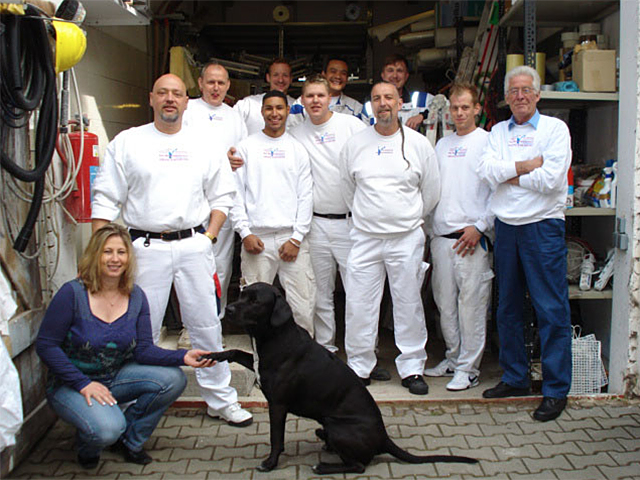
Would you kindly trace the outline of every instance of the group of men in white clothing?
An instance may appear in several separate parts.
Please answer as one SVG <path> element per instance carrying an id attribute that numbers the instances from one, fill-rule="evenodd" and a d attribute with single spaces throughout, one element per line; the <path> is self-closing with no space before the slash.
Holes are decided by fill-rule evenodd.
<path id="1" fill-rule="evenodd" d="M 394 337 L 399 354 L 394 361 L 403 386 L 416 396 L 429 393 L 423 376 L 453 376 L 446 388 L 455 392 L 478 386 L 493 275 L 490 253 L 494 221 L 509 229 L 517 202 L 531 202 L 521 190 L 539 186 L 554 218 L 560 166 L 548 172 L 546 144 L 531 135 L 534 148 L 509 156 L 500 149 L 511 148 L 511 139 L 498 139 L 474 125 L 480 107 L 476 88 L 470 85 L 453 85 L 450 94 L 451 112 L 457 131 L 432 147 L 426 137 L 412 129 L 422 119 L 401 116 L 403 82 L 380 81 L 371 89 L 371 109 L 376 122 L 370 127 L 359 102 L 343 94 L 349 75 L 346 61 L 334 57 L 325 64 L 322 74 L 307 78 L 298 101 L 286 95 L 291 82 L 291 66 L 280 58 L 270 64 L 266 78 L 271 91 L 240 100 L 233 109 L 223 102 L 231 82 L 226 68 L 213 62 L 204 66 L 198 83 L 203 97 L 188 103 L 183 82 L 170 74 L 157 80 L 150 98 L 155 123 L 125 131 L 112 140 L 96 183 L 93 209 L 94 229 L 120 214 L 132 233 L 140 267 L 138 282 L 149 298 L 154 336 L 157 341 L 172 281 L 176 287 L 183 321 L 195 347 L 215 351 L 222 350 L 220 319 L 224 311 L 231 272 L 235 231 L 241 236 L 241 283 L 280 281 L 296 322 L 330 352 L 337 352 L 334 292 L 338 270 L 346 293 L 344 346 L 348 364 L 366 386 L 375 378 L 378 321 L 384 282 L 388 278 L 393 303 Z M 251 423 L 251 414 L 239 406 L 235 392 L 229 385 L 229 368 L 226 362 L 197 373 L 209 414 L 241 427 Z M 427 331 L 421 293 L 427 269 L 425 249 L 427 235 L 431 236 L 432 285 L 446 347 L 445 359 L 433 368 L 426 368 Z M 520 88 L 511 104 L 517 132 L 526 115 L 517 116 L 525 95 L 539 89 L 534 73 L 524 67 L 505 81 L 505 93 Z M 526 381 L 503 365 L 506 373 L 495 397 L 523 393 Z M 555 383 L 548 396 L 560 400 L 540 421 L 554 415 L 567 393 Z M 542 209 L 515 221 L 515 225 L 547 219 Z M 519 269 L 518 244 L 502 268 Z M 506 321 L 497 320 L 499 329 L 512 328 L 521 313 L 517 311 Z M 390 65 L 404 77 L 406 60 L 394 58 Z M 215 273 L 222 293 L 220 312 L 216 306 Z M 501 303 L 508 288 L 498 272 Z M 518 348 L 512 347 L 509 362 L 520 361 Z M 560 368 L 556 357 L 548 365 L 553 373 Z M 549 116 L 535 122 L 546 127 Z M 512 305 L 518 293 L 508 293 Z M 554 200 L 545 197 L 553 189 Z"/>

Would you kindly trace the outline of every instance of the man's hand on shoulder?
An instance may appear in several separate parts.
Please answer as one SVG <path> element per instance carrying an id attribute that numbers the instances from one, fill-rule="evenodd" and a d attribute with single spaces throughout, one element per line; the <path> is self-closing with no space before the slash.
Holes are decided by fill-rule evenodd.
<path id="1" fill-rule="evenodd" d="M 227 154 L 231 167 L 232 171 L 234 171 L 244 165 L 244 162 L 242 158 L 236 155 L 237 149 L 236 151 L 235 147 L 231 147 L 228 151 Z"/>
<path id="2" fill-rule="evenodd" d="M 245 237 L 242 241 L 244 247 L 247 252 L 251 254 L 257 254 L 261 253 L 264 249 L 264 245 L 260 238 L 254 234 L 250 234 Z"/>

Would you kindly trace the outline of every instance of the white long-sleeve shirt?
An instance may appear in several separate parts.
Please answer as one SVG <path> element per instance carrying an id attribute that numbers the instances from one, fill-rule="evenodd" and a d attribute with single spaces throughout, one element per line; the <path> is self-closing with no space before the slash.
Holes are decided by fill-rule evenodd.
<path id="1" fill-rule="evenodd" d="M 235 171 L 238 188 L 238 193 L 230 216 L 233 227 L 243 239 L 256 231 L 274 231 L 286 228 L 293 228 L 293 238 L 301 242 L 309 230 L 312 218 L 313 196 L 313 185 L 309 157 L 304 147 L 287 132 L 277 138 L 268 137 L 262 131 L 248 137 L 237 146 L 238 155 L 244 160 L 244 166 Z"/>
<path id="2" fill-rule="evenodd" d="M 194 128 L 199 130 L 198 134 L 203 136 L 203 139 L 210 144 L 221 144 L 221 148 L 227 150 L 231 147 L 237 145 L 240 141 L 248 136 L 247 129 L 245 123 L 237 111 L 224 103 L 218 106 L 212 106 L 200 98 L 188 101 L 188 107 L 183 116 L 183 128 Z"/>
<path id="3" fill-rule="evenodd" d="M 215 153 L 215 149 L 206 145 L 187 129 L 181 129 L 177 134 L 163 134 L 152 123 L 132 128 L 118 134 L 109 145 L 94 184 L 94 196 L 92 204 L 92 218 L 114 221 L 121 211 L 124 223 L 132 228 L 154 232 L 182 230 L 199 226 L 207 221 L 212 210 L 219 210 L 226 215 L 233 204 L 235 184 L 224 150 L 220 149 Z"/>
<path id="4" fill-rule="evenodd" d="M 402 152 L 402 139 L 400 130 L 389 136 L 380 135 L 373 126 L 355 135 L 345 145 L 340 154 L 342 189 L 342 194 L 353 215 L 354 227 L 375 236 L 382 236 L 409 232 L 421 226 L 426 215 L 430 213 L 435 206 L 440 196 L 440 179 L 435 152 L 426 137 L 408 128 L 403 128 L 405 136 L 404 147 L 404 160 Z"/>
<path id="5" fill-rule="evenodd" d="M 313 211 L 322 214 L 347 214 L 349 210 L 341 194 L 339 159 L 340 152 L 345 143 L 354 135 L 367 127 L 362 122 L 354 116 L 338 113 L 333 113 L 328 121 L 319 125 L 314 125 L 309 118 L 291 130 L 290 134 L 304 146 L 309 155 L 313 180 Z"/>
<path id="6" fill-rule="evenodd" d="M 263 98 L 265 93 L 248 96 L 238 101 L 233 108 L 241 117 L 244 121 L 249 135 L 262 131 L 265 127 L 264 119 L 261 112 Z M 303 116 L 298 109 L 292 109 L 289 114 L 286 125 L 288 130 L 304 120 Z M 292 107 L 295 103 L 295 99 L 287 94 L 288 107 Z"/>
<path id="7" fill-rule="evenodd" d="M 481 179 L 476 172 L 479 161 L 487 142 L 489 133 L 479 127 L 464 136 L 454 134 L 443 137 L 438 141 L 435 148 L 441 181 L 441 194 L 439 202 L 434 211 L 432 222 L 433 233 L 438 236 L 446 235 L 455 232 L 472 225 L 483 233 L 493 229 L 493 222 L 494 218 L 489 207 L 491 191 L 489 184 Z"/>
<path id="8" fill-rule="evenodd" d="M 523 225 L 551 218 L 563 219 L 568 186 L 567 181 L 567 173 L 571 163 L 571 140 L 567 125 L 561 120 L 540 114 L 536 111 L 531 120 L 522 125 L 517 125 L 512 119 L 498 123 L 491 130 L 486 147 L 478 167 L 478 174 L 490 184 L 495 191 L 490 203 L 492 212 L 503 222 L 512 225 Z M 531 159 L 543 155 L 543 166 L 519 177 L 519 186 L 503 183 L 517 176 L 515 162 Z"/>

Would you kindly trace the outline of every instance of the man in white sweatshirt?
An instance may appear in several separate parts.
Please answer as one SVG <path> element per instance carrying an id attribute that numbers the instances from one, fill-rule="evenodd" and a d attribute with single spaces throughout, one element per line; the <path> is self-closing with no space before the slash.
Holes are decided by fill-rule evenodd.
<path id="1" fill-rule="evenodd" d="M 306 236 L 310 228 L 313 209 L 313 186 L 309 157 L 304 147 L 284 130 L 289 110 L 285 94 L 276 90 L 264 94 L 262 110 L 265 125 L 263 130 L 250 136 L 238 145 L 237 153 L 244 163 L 235 173 L 238 186 L 238 192 L 231 213 L 231 220 L 234 228 L 242 237 L 241 266 L 244 284 L 259 282 L 272 283 L 277 275 L 286 293 L 287 301 L 291 307 L 295 321 L 313 336 L 313 313 L 315 305 L 316 287 Z"/>
<path id="2" fill-rule="evenodd" d="M 247 129 L 249 135 L 262 131 L 265 126 L 264 119 L 262 113 L 262 100 L 265 93 L 248 96 L 240 100 L 234 105 L 234 109 L 241 117 L 245 122 Z M 276 58 L 268 65 L 267 72 L 265 76 L 267 83 L 269 83 L 269 91 L 277 90 L 286 95 L 288 107 L 291 107 L 295 103 L 295 99 L 287 94 L 292 81 L 292 70 L 290 65 L 286 59 L 282 58 Z M 287 127 L 291 128 L 296 124 L 302 121 L 303 117 L 301 113 L 302 109 L 299 107 L 299 113 L 295 108 L 293 115 L 288 116 L 287 123 Z"/>
<path id="3" fill-rule="evenodd" d="M 336 353 L 335 337 L 336 331 L 334 301 L 334 294 L 337 268 L 339 267 L 344 285 L 347 259 L 352 244 L 349 233 L 351 228 L 349 209 L 341 195 L 340 183 L 339 155 L 343 145 L 355 134 L 367 127 L 354 116 L 329 111 L 330 94 L 329 85 L 326 79 L 319 75 L 314 75 L 307 79 L 302 90 L 301 102 L 304 106 L 307 117 L 304 122 L 291 130 L 290 134 L 305 147 L 309 155 L 313 180 L 313 218 L 308 236 L 311 258 L 317 285 L 317 298 L 314 319 L 315 340 L 329 350 Z"/>
<path id="4" fill-rule="evenodd" d="M 500 364 L 504 371 L 501 381 L 497 386 L 482 392 L 485 399 L 528 395 L 530 391 L 529 367 L 524 338 L 523 308 L 525 292 L 529 291 L 537 318 L 541 350 L 543 400 L 532 416 L 538 421 L 548 421 L 557 418 L 565 408 L 571 384 L 571 326 L 568 296 L 564 211 L 567 194 L 567 173 L 571 163 L 571 141 L 568 126 L 561 120 L 540 114 L 536 108 L 540 97 L 540 77 L 534 68 L 522 66 L 509 71 L 505 78 L 504 88 L 505 98 L 513 114 L 511 119 L 499 123 L 492 128 L 477 172 L 496 190 L 491 200 L 491 208 L 496 217 L 495 224 L 496 240 L 494 249 L 499 297 L 497 315 L 497 324 L 500 341 Z"/>
<path id="5" fill-rule="evenodd" d="M 388 277 L 393 303 L 394 330 L 396 345 L 400 351 L 395 363 L 403 384 L 412 394 L 423 395 L 428 394 L 428 387 L 422 376 L 427 356 L 426 351 L 427 332 L 420 290 L 428 266 L 423 260 L 425 241 L 423 229 L 424 219 L 435 207 L 440 195 L 440 181 L 435 154 L 426 137 L 400 124 L 398 114 L 402 101 L 395 86 L 385 81 L 373 86 L 371 95 L 376 124 L 353 136 L 341 150 L 340 161 L 343 196 L 353 215 L 352 239 L 354 243 L 348 258 L 346 287 L 348 292 L 345 319 L 346 326 L 345 345 L 348 364 L 367 385 L 370 381 L 370 374 L 376 363 L 375 348 L 381 299 L 386 272 Z"/>
<path id="6" fill-rule="evenodd" d="M 236 145 L 247 136 L 246 125 L 238 113 L 228 105 L 224 101 L 231 84 L 229 76 L 225 67 L 215 62 L 210 62 L 203 66 L 198 82 L 202 97 L 189 102 L 183 117 L 183 125 L 188 128 L 195 129 L 198 135 L 217 151 L 221 148 L 226 152 L 230 148 Z M 224 317 L 224 312 L 227 302 L 227 292 L 232 275 L 232 270 L 234 242 L 234 232 L 228 219 L 219 231 L 217 241 L 214 246 L 214 252 L 220 288 L 220 317 Z"/>
<path id="7" fill-rule="evenodd" d="M 329 81 L 330 93 L 330 100 L 329 109 L 333 112 L 348 114 L 353 116 L 361 120 L 367 125 L 369 125 L 368 119 L 363 119 L 362 115 L 363 105 L 355 99 L 344 94 L 344 90 L 347 85 L 349 72 L 347 61 L 339 57 L 330 57 L 325 64 L 321 75 Z"/>
<path id="8" fill-rule="evenodd" d="M 491 283 L 493 277 L 489 257 L 487 233 L 493 229 L 493 217 L 489 209 L 490 186 L 478 177 L 476 170 L 487 141 L 488 133 L 484 130 L 476 128 L 475 117 L 479 112 L 478 92 L 475 86 L 468 84 L 454 84 L 450 91 L 450 113 L 456 127 L 456 133 L 440 139 L 435 147 L 441 180 L 441 197 L 433 215 L 431 229 L 433 234 L 430 246 L 433 265 L 432 287 L 434 299 L 440 314 L 440 324 L 446 347 L 445 359 L 433 368 L 424 371 L 427 376 L 454 376 L 446 388 L 452 392 L 478 386 L 479 368 L 485 344 L 487 311 L 490 303 Z"/>
<path id="9" fill-rule="evenodd" d="M 150 95 L 150 104 L 154 112 L 153 123 L 129 129 L 117 135 L 109 145 L 94 186 L 95 193 L 92 205 L 92 231 L 96 230 L 122 213 L 122 219 L 129 228 L 138 264 L 136 280 L 147 296 L 154 343 L 158 342 L 163 319 L 172 283 L 175 288 L 180 304 L 183 323 L 189 332 L 193 347 L 210 351 L 222 351 L 222 333 L 217 309 L 214 279 L 215 267 L 213 244 L 233 202 L 235 184 L 223 149 L 215 152 L 191 129 L 182 128 L 182 118 L 188 102 L 185 85 L 179 77 L 168 73 L 157 80 Z M 247 426 L 252 423 L 252 415 L 240 407 L 235 389 L 230 386 L 231 375 L 228 364 L 221 362 L 211 368 L 197 369 L 196 376 L 202 395 L 208 406 L 208 415 L 221 417 L 233 426 Z"/>

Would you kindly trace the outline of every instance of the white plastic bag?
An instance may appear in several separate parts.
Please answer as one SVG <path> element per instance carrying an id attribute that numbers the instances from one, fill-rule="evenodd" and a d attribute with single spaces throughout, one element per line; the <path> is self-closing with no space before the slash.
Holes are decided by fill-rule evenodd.
<path id="1" fill-rule="evenodd" d="M 0 390 L 0 451 L 7 447 L 15 444 L 15 435 L 22 425 L 23 421 L 23 415 L 19 376 L 2 339 L 0 337 L 0 379 L 2 379 L 2 387 Z"/>

